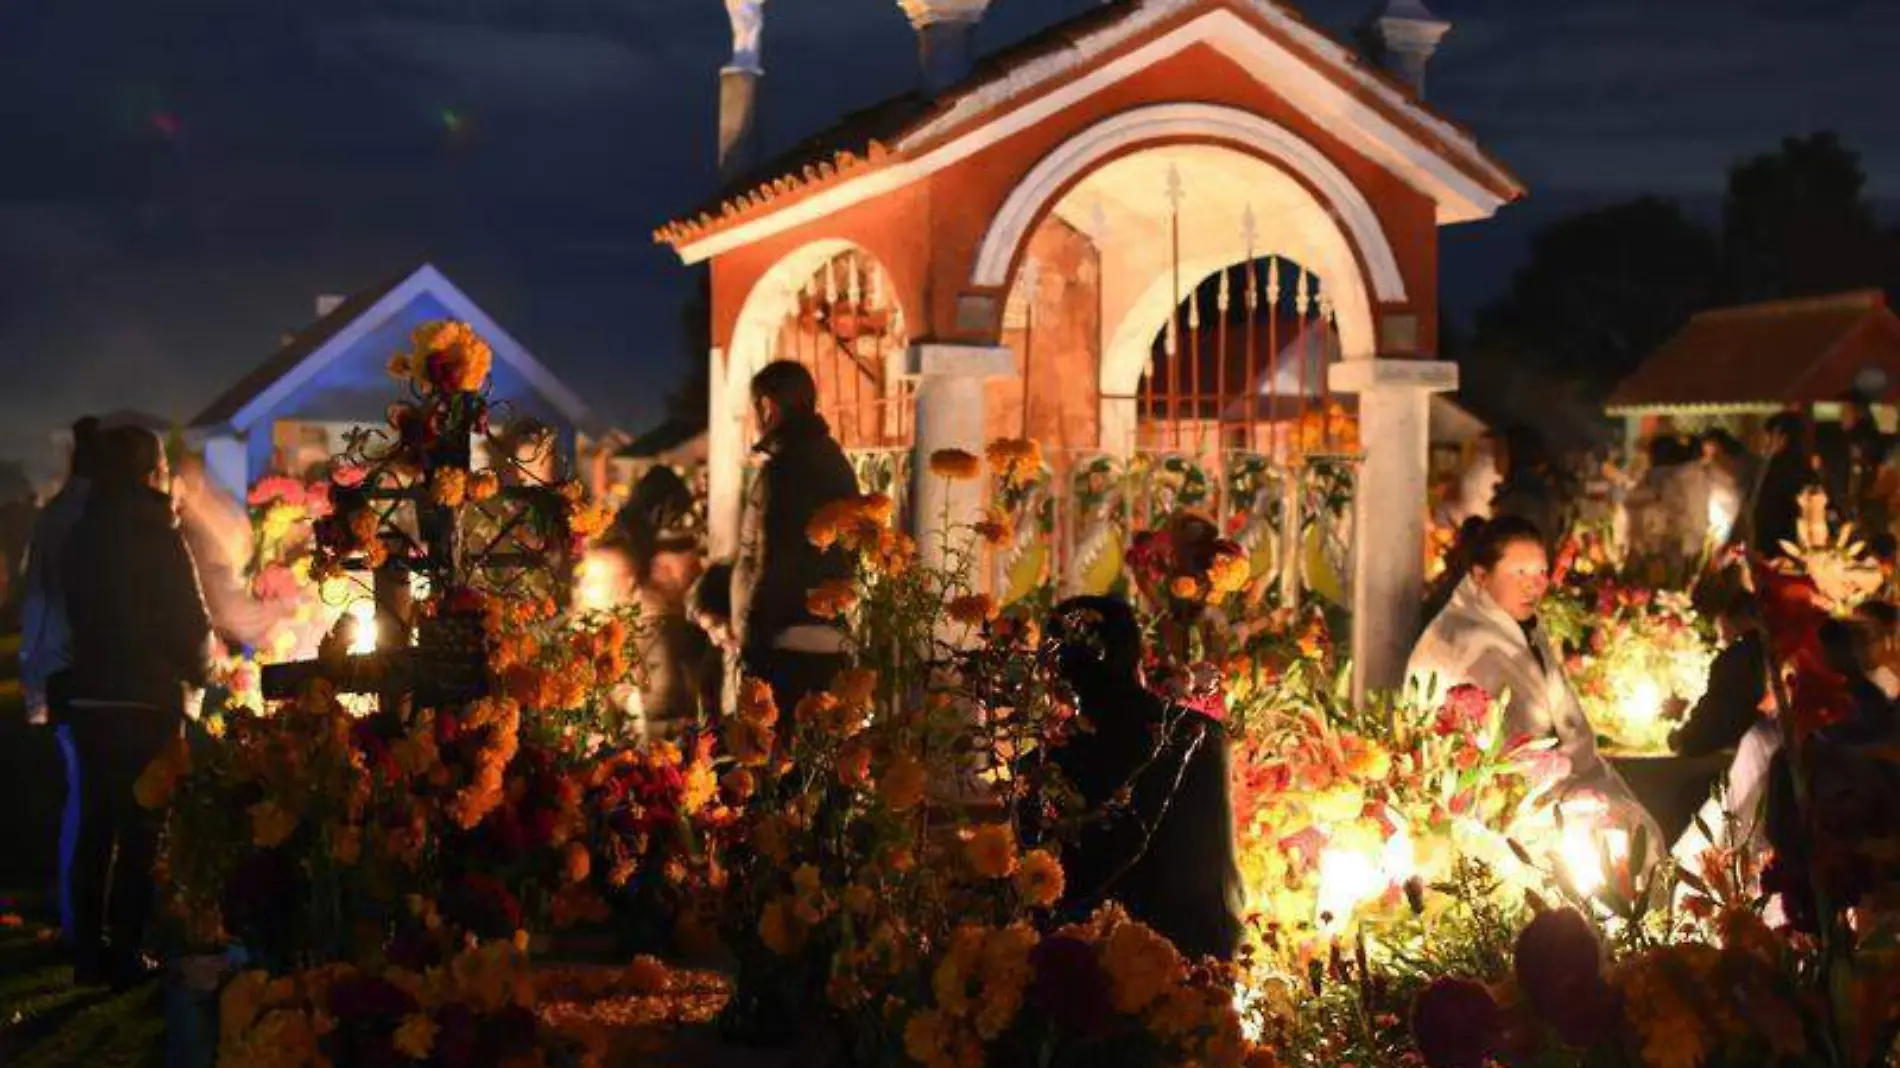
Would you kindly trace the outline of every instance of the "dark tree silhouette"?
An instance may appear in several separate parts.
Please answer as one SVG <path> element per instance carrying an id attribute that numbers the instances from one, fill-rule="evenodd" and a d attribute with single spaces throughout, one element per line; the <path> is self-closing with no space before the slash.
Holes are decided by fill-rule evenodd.
<path id="1" fill-rule="evenodd" d="M 1873 285 L 1891 285 L 1894 280 L 1887 263 L 1889 238 L 1880 231 L 1871 205 L 1865 196 L 1865 176 L 1857 153 L 1842 144 L 1833 132 L 1820 132 L 1807 137 L 1786 139 L 1778 150 L 1741 162 L 1730 172 L 1723 221 L 1723 296 L 1728 304 L 1830 293 Z"/>

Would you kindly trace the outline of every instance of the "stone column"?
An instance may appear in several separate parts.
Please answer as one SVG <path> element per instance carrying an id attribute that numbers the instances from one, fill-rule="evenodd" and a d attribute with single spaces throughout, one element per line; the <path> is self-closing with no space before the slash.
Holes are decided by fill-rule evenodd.
<path id="1" fill-rule="evenodd" d="M 746 463 L 743 409 L 736 407 L 728 386 L 728 369 L 719 349 L 709 353 L 710 367 L 707 456 L 708 530 L 708 551 L 712 559 L 729 558 L 737 551 L 742 505 L 741 494 Z"/>
<path id="2" fill-rule="evenodd" d="M 1429 409 L 1431 395 L 1457 389 L 1457 366 L 1450 362 L 1406 359 L 1357 359 L 1332 365 L 1329 382 L 1336 392 L 1358 394 L 1360 437 L 1366 457 L 1355 497 L 1352 649 L 1355 696 L 1400 687 L 1411 648 L 1419 630 L 1424 581 L 1425 508 L 1429 476 Z"/>
<path id="3" fill-rule="evenodd" d="M 987 500 L 987 479 L 951 483 L 929 471 L 930 455 L 942 449 L 960 449 L 982 457 L 986 445 L 987 415 L 985 383 L 993 378 L 1018 375 L 1016 356 L 1001 346 L 926 343 L 913 346 L 907 356 L 907 373 L 917 378 L 915 432 L 912 481 L 912 524 L 923 562 L 935 567 L 943 563 L 952 547 L 967 551 L 971 546 L 969 526 L 980 519 Z"/>

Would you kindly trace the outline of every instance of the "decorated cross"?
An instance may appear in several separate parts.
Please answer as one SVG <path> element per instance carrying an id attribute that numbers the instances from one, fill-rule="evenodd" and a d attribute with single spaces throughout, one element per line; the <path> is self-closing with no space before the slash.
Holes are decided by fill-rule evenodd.
<path id="1" fill-rule="evenodd" d="M 508 428 L 490 425 L 495 409 L 485 392 L 492 356 L 486 343 L 463 323 L 433 321 L 414 331 L 411 350 L 392 359 L 391 373 L 407 383 L 408 398 L 389 409 L 387 427 L 354 431 L 331 470 L 333 513 L 317 523 L 318 572 L 325 576 L 370 571 L 370 613 L 347 613 L 322 643 L 316 660 L 269 666 L 263 672 L 263 692 L 272 700 L 293 696 L 311 681 L 326 680 L 342 693 L 376 694 L 383 712 L 401 711 L 412 699 L 426 705 L 473 700 L 487 694 L 484 613 L 489 596 L 532 592 L 566 603 L 579 540 L 604 528 L 605 512 L 585 502 L 577 484 L 560 481 L 552 435 L 521 420 Z M 474 469 L 474 441 L 486 441 L 490 469 Z"/>

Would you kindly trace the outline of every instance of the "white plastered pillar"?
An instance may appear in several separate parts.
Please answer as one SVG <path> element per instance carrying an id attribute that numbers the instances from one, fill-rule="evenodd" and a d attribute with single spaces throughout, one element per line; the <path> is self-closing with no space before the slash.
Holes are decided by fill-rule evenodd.
<path id="1" fill-rule="evenodd" d="M 1402 686 L 1405 665 L 1419 630 L 1424 587 L 1425 506 L 1429 475 L 1429 412 L 1431 395 L 1457 389 L 1457 364 L 1441 361 L 1390 358 L 1349 360 L 1332 366 L 1329 379 L 1334 392 L 1358 394 L 1359 434 L 1366 457 L 1355 495 L 1352 650 L 1355 696 Z"/>
<path id="2" fill-rule="evenodd" d="M 953 483 L 929 472 L 930 455 L 943 449 L 957 449 L 983 456 L 987 429 L 986 383 L 992 379 L 1015 377 L 1019 372 L 1015 355 L 1003 346 L 929 343 L 912 346 L 907 355 L 906 372 L 917 379 L 915 433 L 912 479 L 912 524 L 922 560 L 931 566 L 942 566 L 953 547 L 966 552 L 971 548 L 973 533 L 969 528 L 980 519 L 987 500 L 986 479 Z"/>
<path id="3" fill-rule="evenodd" d="M 728 370 L 723 352 L 715 348 L 709 353 L 710 366 L 707 476 L 708 510 L 707 519 L 709 552 L 714 559 L 731 558 L 738 549 L 746 452 L 744 410 L 734 404 Z"/>

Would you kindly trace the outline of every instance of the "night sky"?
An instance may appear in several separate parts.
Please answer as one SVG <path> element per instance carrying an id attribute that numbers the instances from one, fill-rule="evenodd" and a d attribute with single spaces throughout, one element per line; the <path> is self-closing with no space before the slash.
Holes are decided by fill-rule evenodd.
<path id="1" fill-rule="evenodd" d="M 653 227 L 699 201 L 711 183 L 717 71 L 730 47 L 720 0 L 8 0 L 0 11 L 0 456 L 49 462 L 48 434 L 80 413 L 128 406 L 183 420 L 272 351 L 280 335 L 309 321 L 317 294 L 360 289 L 424 260 L 435 262 L 608 417 L 637 431 L 683 369 L 678 310 L 692 275 L 649 239 Z M 1457 25 L 1431 68 L 1432 102 L 1471 128 L 1532 187 L 1532 200 L 1496 222 L 1446 233 L 1447 296 L 1465 310 L 1498 288 L 1535 223 L 1603 198 L 1657 191 L 1712 204 L 1731 162 L 1792 134 L 1833 127 L 1861 152 L 1876 197 L 1900 203 L 1900 5 L 1890 0 L 1432 0 Z M 769 0 L 765 49 L 768 150 L 914 81 L 914 42 L 893 0 Z M 996 0 L 980 41 L 991 48 L 1093 4 L 1092 0 Z M 1310 17 L 1340 29 L 1372 9 L 1372 0 L 1309 0 Z"/>

